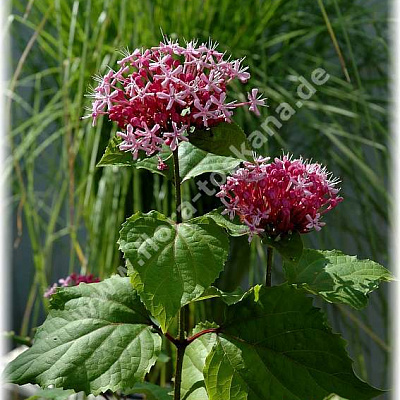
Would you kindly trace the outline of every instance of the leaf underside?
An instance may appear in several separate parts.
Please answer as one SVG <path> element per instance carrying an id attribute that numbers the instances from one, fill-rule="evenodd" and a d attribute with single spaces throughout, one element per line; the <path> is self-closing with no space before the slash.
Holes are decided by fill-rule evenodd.
<path id="1" fill-rule="evenodd" d="M 245 292 L 239 287 L 232 292 L 225 292 L 216 287 L 210 286 L 201 296 L 195 300 L 198 301 L 202 301 L 214 298 L 221 299 L 226 305 L 230 305 L 235 304 L 241 300 L 244 296 Z"/>
<path id="2" fill-rule="evenodd" d="M 208 400 L 208 396 L 206 391 L 203 373 L 203 369 L 205 364 L 205 360 L 216 342 L 216 334 L 212 333 L 208 333 L 203 335 L 191 343 L 186 349 L 184 357 L 181 390 L 181 394 L 182 400 Z M 208 328 L 217 327 L 215 324 L 206 323 L 197 325 L 191 334 L 194 334 Z"/>
<path id="3" fill-rule="evenodd" d="M 199 221 L 203 218 L 209 218 L 213 219 L 216 224 L 222 227 L 227 231 L 230 236 L 237 237 L 245 235 L 251 233 L 248 227 L 240 221 L 239 217 L 237 216 L 232 220 L 226 215 L 222 215 L 223 211 L 224 211 L 224 207 L 220 207 L 211 211 L 203 216 L 197 217 L 194 219 Z"/>
<path id="4" fill-rule="evenodd" d="M 223 122 L 207 130 L 196 130 L 192 133 L 189 136 L 190 143 L 199 148 L 207 152 L 222 156 L 232 157 L 252 161 L 253 159 L 250 145 L 244 132 L 240 126 L 234 122 Z"/>
<path id="5" fill-rule="evenodd" d="M 179 158 L 180 174 L 182 182 L 190 179 L 205 173 L 212 172 L 224 175 L 231 173 L 241 162 L 241 160 L 236 158 L 216 155 L 197 148 L 190 143 L 184 142 L 179 145 Z"/>

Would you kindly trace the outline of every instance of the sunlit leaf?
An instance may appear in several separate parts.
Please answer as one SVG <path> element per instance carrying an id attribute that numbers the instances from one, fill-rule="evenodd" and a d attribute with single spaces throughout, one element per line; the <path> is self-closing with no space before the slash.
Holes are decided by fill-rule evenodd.
<path id="1" fill-rule="evenodd" d="M 356 256 L 348 256 L 337 250 L 329 251 L 322 251 L 309 249 L 305 249 L 300 259 L 297 263 L 285 262 L 284 267 L 288 281 L 304 288 L 310 292 L 318 295 L 329 302 L 347 304 L 357 309 L 367 306 L 368 294 L 379 287 L 380 282 L 393 280 L 393 278 L 389 271 L 379 264 L 370 260 L 358 260 Z"/>
<path id="2" fill-rule="evenodd" d="M 128 262 L 128 273 L 131 277 L 133 285 L 140 295 L 147 308 L 160 324 L 164 332 L 181 307 L 201 296 L 205 290 L 212 284 L 222 270 L 228 254 L 229 241 L 225 232 L 210 219 L 196 223 L 186 222 L 178 224 L 156 211 L 152 211 L 146 214 L 136 213 L 125 222 L 120 232 L 119 246 Z"/>
<path id="3" fill-rule="evenodd" d="M 70 389 L 96 394 L 109 390 L 114 391 L 130 387 L 136 382 L 141 382 L 156 360 L 161 348 L 161 337 L 151 329 L 152 323 L 145 308 L 130 283 L 129 279 L 116 276 L 98 283 L 88 284 L 59 289 L 52 297 L 50 312 L 44 324 L 38 329 L 33 346 L 19 356 L 8 365 L 5 371 L 6 381 L 19 384 L 36 383 L 43 387 L 53 385 L 57 388 Z"/>

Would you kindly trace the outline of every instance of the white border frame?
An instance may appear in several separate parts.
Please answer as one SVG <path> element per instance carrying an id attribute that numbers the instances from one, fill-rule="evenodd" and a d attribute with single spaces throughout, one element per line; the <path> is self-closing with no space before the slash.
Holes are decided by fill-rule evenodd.
<path id="1" fill-rule="evenodd" d="M 391 51 L 390 80 L 391 98 L 392 102 L 390 127 L 391 127 L 391 174 L 391 191 L 393 202 L 390 212 L 393 216 L 391 230 L 389 248 L 391 259 L 390 266 L 392 271 L 396 278 L 400 278 L 400 251 L 399 247 L 400 235 L 400 209 L 399 205 L 400 191 L 400 58 L 400 0 L 394 0 L 390 6 L 390 17 Z M 400 282 L 396 281 L 389 284 L 390 292 L 391 316 L 390 320 L 392 344 L 393 349 L 391 366 L 392 368 L 392 389 L 391 400 L 400 399 L 400 318 L 397 312 L 400 302 Z"/>

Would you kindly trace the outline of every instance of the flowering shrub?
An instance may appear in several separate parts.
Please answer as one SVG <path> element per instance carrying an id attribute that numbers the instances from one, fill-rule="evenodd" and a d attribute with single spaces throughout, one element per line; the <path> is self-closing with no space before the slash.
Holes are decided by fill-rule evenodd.
<path id="1" fill-rule="evenodd" d="M 301 158 L 293 160 L 288 155 L 281 158 L 275 158 L 273 162 L 268 163 L 269 158 L 255 158 L 253 162 L 245 162 L 243 167 L 227 178 L 227 183 L 221 186 L 221 191 L 217 194 L 226 208 L 223 214 L 228 214 L 231 220 L 236 215 L 250 228 L 250 240 L 252 235 L 264 233 L 273 237 L 296 231 L 302 233 L 307 233 L 314 229 L 318 232 L 325 223 L 321 221 L 322 215 L 335 207 L 343 199 L 338 195 L 339 189 L 335 187 L 339 182 L 319 164 L 305 161 Z"/>
<path id="2" fill-rule="evenodd" d="M 323 227 L 322 216 L 340 203 L 338 181 L 319 164 L 286 156 L 278 158 L 261 157 L 246 161 L 233 156 L 243 154 L 226 150 L 232 148 L 249 149 L 246 136 L 231 120 L 234 108 L 245 106 L 257 114 L 264 101 L 254 88 L 248 96 L 248 102 L 241 103 L 227 99 L 229 81 L 236 79 L 245 83 L 250 77 L 241 60 L 230 61 L 212 45 L 199 45 L 191 41 L 183 48 L 176 42 L 167 41 L 152 49 L 136 50 L 119 61 L 120 70 L 108 72 L 95 90 L 92 115 L 94 122 L 103 114 L 119 125 L 118 140 L 112 137 L 99 165 L 144 168 L 173 181 L 177 208 L 171 218 L 155 210 L 130 216 L 122 226 L 118 243 L 126 261 L 127 277 L 113 276 L 99 282 L 95 277 L 72 275 L 46 291 L 50 305 L 49 316 L 37 332 L 33 345 L 8 365 L 5 372 L 6 381 L 20 384 L 31 383 L 95 395 L 112 391 L 117 397 L 142 392 L 155 399 L 170 399 L 170 388 L 144 383 L 146 375 L 157 362 L 165 340 L 175 347 L 173 390 L 174 400 L 325 400 L 335 394 L 342 398 L 362 400 L 371 399 L 383 393 L 359 379 L 355 374 L 343 340 L 331 331 L 322 312 L 313 306 L 310 293 L 328 302 L 345 304 L 356 309 L 366 306 L 369 294 L 382 282 L 393 279 L 384 267 L 370 260 L 360 260 L 336 250 L 317 250 L 304 248 L 301 234 Z M 267 252 L 266 281 L 248 289 L 227 293 L 212 285 L 223 269 L 229 253 L 229 236 L 260 235 Z M 218 195 L 225 208 L 183 221 L 181 182 L 209 172 L 231 173 Z M 205 299 L 212 310 L 219 308 L 223 319 L 217 316 L 213 322 L 187 317 L 189 303 L 193 309 Z M 272 287 L 273 252 L 280 253 L 285 282 Z M 146 155 L 143 160 L 136 160 L 142 150 Z M 165 158 L 160 157 L 166 145 L 168 150 Z"/>

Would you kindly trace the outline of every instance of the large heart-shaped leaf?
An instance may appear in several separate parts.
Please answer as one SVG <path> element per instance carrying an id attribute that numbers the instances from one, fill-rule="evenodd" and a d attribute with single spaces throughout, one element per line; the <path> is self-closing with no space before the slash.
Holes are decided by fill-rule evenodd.
<path id="1" fill-rule="evenodd" d="M 357 378 L 352 369 L 352 363 L 345 350 L 345 342 L 328 327 L 321 312 L 312 306 L 312 300 L 296 289 L 287 285 L 268 288 L 258 286 L 252 289 L 242 301 L 228 308 L 226 321 L 218 337 L 216 345 L 207 358 L 204 370 L 206 386 L 210 400 L 269 400 L 274 399 L 297 400 L 322 400 L 333 392 L 347 398 L 361 400 L 370 399 L 382 393 Z"/>
<path id="2" fill-rule="evenodd" d="M 178 224 L 156 211 L 152 211 L 146 214 L 137 213 L 128 219 L 124 224 L 120 232 L 119 246 L 127 260 L 128 273 L 131 277 L 133 285 L 140 295 L 147 308 L 160 324 L 164 332 L 181 307 L 201 296 L 204 292 L 218 276 L 222 270 L 228 254 L 229 243 L 226 233 L 210 219 L 196 223 L 186 222 Z"/>
<path id="3" fill-rule="evenodd" d="M 216 333 L 207 333 L 193 341 L 186 349 L 184 356 L 181 389 L 181 394 L 182 400 L 208 400 L 204 379 L 203 372 L 205 361 L 208 355 L 216 342 Z M 205 329 L 218 327 L 217 325 L 208 323 L 201 323 L 194 328 L 192 334 L 195 334 Z"/>
<path id="4" fill-rule="evenodd" d="M 229 123 L 224 122 L 206 130 L 196 130 L 189 135 L 190 143 L 199 148 L 207 152 L 222 156 L 233 157 L 245 160 L 253 160 L 252 150 L 244 132 L 240 126 L 234 122 Z"/>
<path id="5" fill-rule="evenodd" d="M 357 309 L 361 309 L 367 305 L 369 293 L 378 288 L 380 281 L 389 281 L 393 279 L 389 271 L 379 264 L 370 260 L 358 260 L 356 256 L 348 256 L 337 250 L 329 251 L 322 251 L 309 249 L 305 249 L 300 259 L 297 263 L 285 262 L 284 267 L 287 278 L 289 282 L 303 287 L 310 292 L 318 295 L 329 302 L 347 304 Z"/>
<path id="6" fill-rule="evenodd" d="M 59 289 L 51 298 L 51 308 L 45 323 L 38 329 L 33 346 L 19 356 L 8 365 L 5 371 L 6 381 L 19 384 L 36 383 L 43 387 L 54 385 L 55 387 L 96 394 L 109 390 L 113 391 L 131 387 L 135 382 L 142 381 L 156 360 L 161 348 L 161 338 L 151 327 L 152 323 L 136 292 L 132 287 L 128 278 L 115 276 L 100 283 L 88 284 L 80 284 L 79 286 Z"/>

